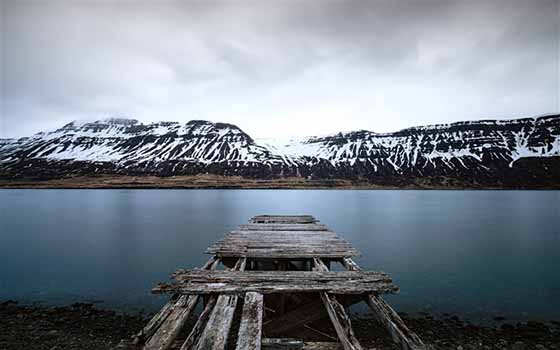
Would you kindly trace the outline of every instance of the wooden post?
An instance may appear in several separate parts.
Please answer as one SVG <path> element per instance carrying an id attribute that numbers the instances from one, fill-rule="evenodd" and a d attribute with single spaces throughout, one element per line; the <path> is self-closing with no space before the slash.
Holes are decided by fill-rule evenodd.
<path id="1" fill-rule="evenodd" d="M 191 340 L 187 339 L 188 345 L 185 349 L 206 350 L 224 350 L 227 344 L 227 341 L 238 299 L 238 295 L 219 295 L 203 329 L 197 339 Z M 237 262 L 232 270 L 244 271 L 246 266 L 246 258 L 242 257 Z M 204 319 L 200 321 L 205 322 Z"/>
<path id="2" fill-rule="evenodd" d="M 278 297 L 278 306 L 276 311 L 278 316 L 285 314 L 285 310 L 286 298 L 284 293 L 281 293 Z M 279 271 L 283 271 L 287 270 L 287 262 L 284 260 L 279 260 L 278 263 L 278 269 Z"/>
<path id="3" fill-rule="evenodd" d="M 384 326 L 391 336 L 394 342 L 398 345 L 401 350 L 423 350 L 428 348 L 425 345 L 417 335 L 409 329 L 399 315 L 380 297 L 374 294 L 370 294 L 366 296 L 366 302 L 372 311 L 376 320 Z M 360 267 L 350 258 L 344 258 L 342 262 L 346 269 L 352 271 L 361 271 Z"/>
<path id="4" fill-rule="evenodd" d="M 156 315 L 144 330 L 146 333 L 151 335 L 143 348 L 145 350 L 164 350 L 169 349 L 198 302 L 198 296 L 194 295 L 182 295 L 177 298 L 175 302 L 171 301 Z M 215 269 L 220 262 L 218 258 L 214 256 L 203 266 L 203 269 Z"/>
<path id="5" fill-rule="evenodd" d="M 321 291 L 320 296 L 327 311 L 339 338 L 345 350 L 362 350 L 362 348 L 354 334 L 349 317 L 347 315 L 344 308 L 336 299 L 336 298 L 328 293 L 322 292 Z M 319 258 L 314 258 L 315 270 L 326 272 L 328 269 Z"/>

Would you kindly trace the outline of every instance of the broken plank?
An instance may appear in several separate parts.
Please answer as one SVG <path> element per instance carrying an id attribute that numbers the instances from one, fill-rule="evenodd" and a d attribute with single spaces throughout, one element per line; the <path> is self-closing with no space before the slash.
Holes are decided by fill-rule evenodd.
<path id="1" fill-rule="evenodd" d="M 226 347 L 229 332 L 237 304 L 238 296 L 230 296 L 220 295 L 217 300 L 206 325 L 200 337 L 200 339 L 195 349 L 200 350 L 222 350 Z"/>
<path id="2" fill-rule="evenodd" d="M 288 251 L 280 249 L 257 249 L 253 250 L 247 249 L 239 249 L 241 250 L 229 251 L 224 251 L 218 250 L 209 252 L 225 258 L 230 257 L 237 257 L 244 256 L 250 258 L 265 258 L 288 259 L 309 259 L 315 257 L 334 259 L 339 259 L 348 256 L 360 256 L 361 254 L 357 251 L 353 250 L 333 251 L 328 249 L 314 250 L 306 250 L 304 251 L 300 250 Z"/>
<path id="3" fill-rule="evenodd" d="M 287 338 L 264 338 L 262 341 L 262 350 L 343 350 L 341 344 L 333 342 L 310 342 L 299 340 Z"/>
<path id="4" fill-rule="evenodd" d="M 198 300 L 198 296 L 195 295 L 191 296 L 182 295 L 178 300 L 172 311 L 143 348 L 145 350 L 164 350 L 169 349 L 193 310 Z"/>
<path id="5" fill-rule="evenodd" d="M 179 300 L 180 296 L 175 294 L 162 308 L 149 322 L 143 329 L 136 337 L 135 342 L 138 343 L 142 343 L 146 340 L 151 338 L 158 329 L 162 326 L 169 316 L 173 313 L 184 304 L 184 300 Z M 219 263 L 219 257 L 213 256 L 203 265 L 202 269 L 215 269 Z"/>
<path id="6" fill-rule="evenodd" d="M 380 297 L 374 294 L 370 294 L 366 296 L 366 302 L 372 311 L 376 320 L 385 327 L 391 336 L 394 342 L 398 345 L 401 350 L 417 350 L 426 349 L 425 345 L 418 336 L 408 328 L 400 316 Z M 342 261 L 347 270 L 354 271 L 361 271 L 360 267 L 350 258 L 346 258 Z"/>
<path id="7" fill-rule="evenodd" d="M 333 295 L 323 292 L 320 296 L 332 322 L 341 343 L 345 350 L 361 350 L 362 348 L 353 331 L 349 317 L 348 317 L 344 308 Z M 328 269 L 321 260 L 316 258 L 314 261 L 315 269 L 322 272 L 328 271 Z"/>
<path id="8" fill-rule="evenodd" d="M 329 231 L 326 225 L 320 224 L 242 224 L 244 225 L 239 225 L 239 229 L 249 231 L 255 230 L 262 231 Z"/>
<path id="9" fill-rule="evenodd" d="M 305 215 L 294 216 L 284 215 L 260 215 L 252 218 L 249 222 L 254 223 L 295 223 L 299 224 L 314 223 L 317 221 L 313 216 Z"/>
<path id="10" fill-rule="evenodd" d="M 310 271 L 207 271 L 195 269 L 196 270 L 179 270 L 173 277 L 180 283 L 172 284 L 160 284 L 151 290 L 155 293 L 207 294 L 213 293 L 236 294 L 251 292 L 257 292 L 266 294 L 273 293 L 314 292 L 328 292 L 339 294 L 386 293 L 393 293 L 398 291 L 398 287 L 392 283 L 391 279 L 386 273 L 341 271 L 334 272 Z"/>
<path id="11" fill-rule="evenodd" d="M 242 317 L 238 334 L 238 338 L 236 350 L 259 350 L 261 347 L 262 319 L 263 315 L 263 295 L 259 293 L 250 292 L 245 294 Z"/>
<path id="12" fill-rule="evenodd" d="M 215 305 L 218 297 L 210 297 L 207 302 L 205 307 L 199 316 L 195 325 L 189 334 L 187 338 L 180 349 L 181 350 L 191 350 L 195 346 L 198 341 Z"/>
<path id="13" fill-rule="evenodd" d="M 203 283 L 207 282 L 224 283 L 243 283 L 276 282 L 283 283 L 292 282 L 296 283 L 305 282 L 351 282 L 388 281 L 392 281 L 390 276 L 384 272 L 364 271 L 290 271 L 283 270 L 259 271 L 231 271 L 223 270 L 179 269 L 172 275 L 175 280 L 182 282 L 198 282 Z"/>
<path id="14" fill-rule="evenodd" d="M 212 311 L 196 345 L 195 350 L 224 350 L 226 346 L 229 333 L 232 323 L 235 311 L 237 305 L 238 297 L 234 296 L 220 295 L 217 299 Z M 246 266 L 246 258 L 240 258 L 233 269 L 240 270 L 244 270 Z"/>

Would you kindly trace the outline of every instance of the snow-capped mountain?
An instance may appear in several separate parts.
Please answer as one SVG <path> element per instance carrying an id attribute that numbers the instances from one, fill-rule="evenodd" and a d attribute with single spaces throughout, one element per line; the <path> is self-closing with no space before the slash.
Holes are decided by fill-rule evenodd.
<path id="1" fill-rule="evenodd" d="M 255 178 L 301 177 L 319 179 L 340 179 L 363 180 L 373 183 L 399 185 L 418 183 L 439 183 L 521 186 L 560 184 L 560 115 L 547 115 L 539 117 L 508 120 L 482 120 L 411 128 L 392 133 L 381 134 L 363 130 L 320 137 L 294 138 L 289 140 L 253 139 L 235 125 L 196 120 L 183 124 L 175 122 L 163 122 L 143 124 L 133 119 L 113 118 L 89 122 L 72 122 L 59 129 L 16 140 L 0 140 L 0 176 L 10 178 L 33 177 L 46 178 L 68 176 L 104 174 L 169 176 L 208 173 L 223 175 L 238 175 Z"/>

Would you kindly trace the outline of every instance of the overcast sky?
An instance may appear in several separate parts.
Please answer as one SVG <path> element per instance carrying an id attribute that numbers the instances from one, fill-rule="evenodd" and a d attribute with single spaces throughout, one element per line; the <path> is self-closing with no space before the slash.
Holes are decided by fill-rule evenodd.
<path id="1" fill-rule="evenodd" d="M 559 112 L 560 0 L 452 1 L 395 0 L 379 1 L 197 1 L 48 1 L 1 0 L 1 94 L 0 137 L 17 137 L 60 126 L 74 119 L 98 119 L 110 116 L 127 116 L 146 122 L 161 120 L 184 121 L 198 119 L 234 123 L 254 137 L 321 134 L 360 129 L 382 132 L 394 131 L 410 126 L 485 118 L 499 119 Z"/>

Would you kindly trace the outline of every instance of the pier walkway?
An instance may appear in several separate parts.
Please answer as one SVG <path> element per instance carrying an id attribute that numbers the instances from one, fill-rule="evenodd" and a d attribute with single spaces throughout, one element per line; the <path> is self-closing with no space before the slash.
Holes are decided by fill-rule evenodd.
<path id="1" fill-rule="evenodd" d="M 153 288 L 152 293 L 170 293 L 171 299 L 136 336 L 130 348 L 149 350 L 179 349 L 212 350 L 234 349 L 238 350 L 273 349 L 331 349 L 358 350 L 362 348 L 353 331 L 346 309 L 350 305 L 363 301 L 369 306 L 380 326 L 384 327 L 399 349 L 426 349 L 417 335 L 410 331 L 394 310 L 381 298 L 381 294 L 398 292 L 398 288 L 387 273 L 363 271 L 351 258 L 361 254 L 347 242 L 312 216 L 279 216 L 263 215 L 253 217 L 248 223 L 231 232 L 207 249 L 210 259 L 202 268 L 177 270 L 172 276 L 172 282 L 159 284 Z M 328 334 L 325 330 L 313 327 L 313 322 L 329 318 L 336 334 Z M 303 330 L 327 341 L 308 342 L 291 335 Z M 330 269 L 336 263 L 339 269 Z"/>

